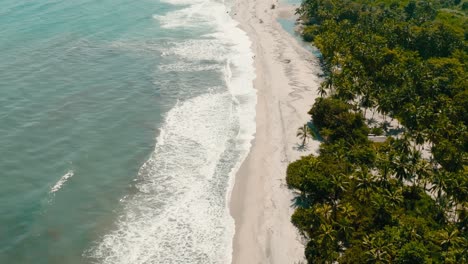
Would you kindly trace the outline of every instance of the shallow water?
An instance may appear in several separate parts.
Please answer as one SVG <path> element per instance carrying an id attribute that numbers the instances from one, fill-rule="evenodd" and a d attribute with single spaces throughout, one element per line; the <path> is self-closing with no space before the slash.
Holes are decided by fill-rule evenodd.
<path id="1" fill-rule="evenodd" d="M 227 201 L 234 173 L 250 147 L 250 141 L 255 130 L 255 92 L 252 87 L 253 71 L 249 40 L 228 15 L 229 8 L 222 2 L 197 0 L 131 1 L 127 0 L 77 1 L 21 1 L 5 0 L 0 8 L 0 122 L 0 263 L 229 263 L 234 225 L 227 209 Z"/>
<path id="2" fill-rule="evenodd" d="M 300 33 L 297 31 L 296 26 L 297 21 L 293 18 L 288 19 L 286 18 L 278 18 L 277 20 L 284 30 L 290 34 L 296 39 L 299 44 L 310 52 L 316 57 L 319 58 L 322 56 L 320 52 L 312 43 L 304 41 Z"/>

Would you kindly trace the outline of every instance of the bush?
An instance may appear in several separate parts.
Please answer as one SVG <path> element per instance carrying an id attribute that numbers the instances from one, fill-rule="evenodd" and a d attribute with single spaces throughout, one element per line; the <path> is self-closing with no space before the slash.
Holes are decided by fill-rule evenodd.
<path id="1" fill-rule="evenodd" d="M 303 31 L 302 34 L 303 40 L 307 42 L 311 42 L 314 41 L 315 37 L 318 34 L 319 30 L 318 32 L 319 27 L 316 25 L 312 25 L 310 26 L 306 26 Z"/>
<path id="2" fill-rule="evenodd" d="M 302 191 L 304 187 L 304 181 L 308 171 L 309 166 L 308 165 L 310 157 L 304 157 L 288 165 L 286 180 L 288 187 L 297 189 Z"/>
<path id="3" fill-rule="evenodd" d="M 311 114 L 314 124 L 318 129 L 323 138 L 330 142 L 341 138 L 354 143 L 362 143 L 368 141 L 367 137 L 369 130 L 361 113 L 356 113 L 351 111 L 351 106 L 348 104 L 338 99 L 330 98 L 318 98 L 312 108 L 308 113 Z"/>
<path id="4" fill-rule="evenodd" d="M 374 127 L 373 129 L 372 127 L 370 133 L 375 135 L 378 136 L 383 135 L 384 131 L 381 127 Z"/>
<path id="5" fill-rule="evenodd" d="M 396 263 L 401 264 L 417 264 L 422 263 L 420 264 L 426 263 L 426 260 L 428 255 L 428 251 L 425 247 L 421 242 L 411 242 L 406 244 L 398 251 Z"/>

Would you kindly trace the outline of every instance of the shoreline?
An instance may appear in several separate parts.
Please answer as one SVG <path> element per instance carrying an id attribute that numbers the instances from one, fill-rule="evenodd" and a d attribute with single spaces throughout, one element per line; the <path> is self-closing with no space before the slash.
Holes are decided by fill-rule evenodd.
<path id="1" fill-rule="evenodd" d="M 294 37 L 285 31 L 278 22 L 276 18 L 293 17 L 295 6 L 285 4 L 272 0 L 259 0 L 255 2 L 244 0 L 235 0 L 231 16 L 240 23 L 239 27 L 246 32 L 252 43 L 251 48 L 254 54 L 255 79 L 254 86 L 257 92 L 256 119 L 256 134 L 247 157 L 236 174 L 229 202 L 229 210 L 235 222 L 235 231 L 232 250 L 232 263 L 294 263 L 304 260 L 304 244 L 298 230 L 289 222 L 294 209 L 291 205 L 292 193 L 287 187 L 285 180 L 287 166 L 291 162 L 318 149 L 319 141 L 309 141 L 308 151 L 299 151 L 294 147 L 300 142 L 296 137 L 296 130 L 310 119 L 307 112 L 318 96 L 320 66 L 317 58 L 298 43 Z"/>

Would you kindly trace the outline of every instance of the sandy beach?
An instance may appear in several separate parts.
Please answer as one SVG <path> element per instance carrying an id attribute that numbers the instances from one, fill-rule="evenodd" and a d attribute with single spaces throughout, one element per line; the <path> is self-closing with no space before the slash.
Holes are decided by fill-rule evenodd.
<path id="1" fill-rule="evenodd" d="M 277 21 L 277 17 L 292 17 L 296 6 L 284 5 L 272 0 L 237 0 L 231 15 L 241 24 L 241 28 L 247 32 L 252 42 L 252 49 L 255 54 L 256 77 L 254 84 L 258 94 L 258 100 L 256 110 L 256 133 L 250 153 L 237 174 L 231 198 L 231 213 L 235 220 L 236 228 L 233 244 L 233 263 L 249 264 L 254 263 L 296 263 L 304 261 L 304 242 L 290 221 L 294 208 L 291 207 L 292 192 L 286 187 L 285 176 L 288 163 L 317 150 L 319 142 L 309 141 L 307 151 L 297 151 L 299 141 L 296 137 L 297 128 L 306 123 L 310 118 L 307 113 L 318 94 L 320 68 L 317 59 L 297 42 L 291 35 L 284 31 Z"/>

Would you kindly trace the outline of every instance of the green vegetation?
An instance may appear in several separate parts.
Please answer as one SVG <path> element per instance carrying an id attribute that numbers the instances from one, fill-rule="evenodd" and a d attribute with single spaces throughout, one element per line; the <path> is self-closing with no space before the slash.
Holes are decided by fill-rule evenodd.
<path id="1" fill-rule="evenodd" d="M 323 140 L 318 156 L 307 156 L 289 165 L 287 172 L 287 185 L 298 193 L 295 201 L 296 209 L 291 221 L 308 240 L 305 254 L 309 263 L 440 263 L 468 263 L 468 80 L 467 71 L 468 51 L 467 2 L 459 0 L 404 1 L 384 0 L 306 0 L 298 10 L 305 24 L 303 35 L 305 40 L 312 41 L 321 50 L 324 79 L 320 91 L 321 96 L 309 112 L 315 127 Z M 398 120 L 404 127 L 403 133 L 379 143 L 368 141 L 368 133 L 381 134 L 386 127 L 369 127 L 364 117 L 367 109 L 376 109 L 381 114 Z M 424 148 L 430 148 L 426 158 L 422 157 Z"/>
<path id="2" fill-rule="evenodd" d="M 304 125 L 298 128 L 296 135 L 296 136 L 300 138 L 302 143 L 301 142 L 300 148 L 304 148 L 306 144 L 308 138 L 313 137 L 314 134 L 310 127 L 307 126 L 307 124 Z"/>

